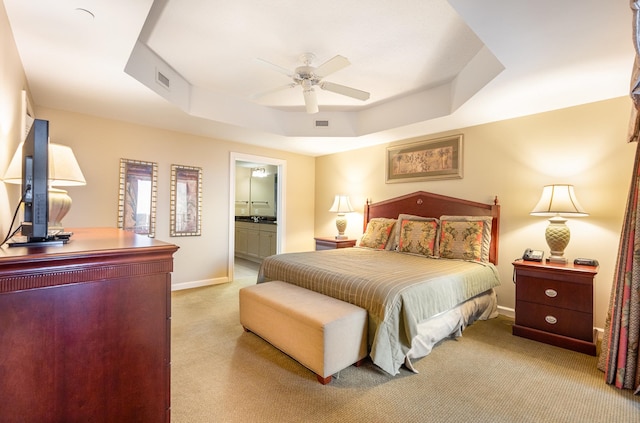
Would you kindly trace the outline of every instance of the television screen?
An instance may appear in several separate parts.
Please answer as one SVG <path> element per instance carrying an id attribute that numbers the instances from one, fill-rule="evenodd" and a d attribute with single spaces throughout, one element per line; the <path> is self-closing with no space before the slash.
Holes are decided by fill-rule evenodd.
<path id="1" fill-rule="evenodd" d="M 27 237 L 28 241 L 41 241 L 46 239 L 48 235 L 48 155 L 49 133 L 49 121 L 36 119 L 31 127 L 23 145 L 22 189 L 24 206 L 24 219 L 22 225 L 22 235 Z"/>

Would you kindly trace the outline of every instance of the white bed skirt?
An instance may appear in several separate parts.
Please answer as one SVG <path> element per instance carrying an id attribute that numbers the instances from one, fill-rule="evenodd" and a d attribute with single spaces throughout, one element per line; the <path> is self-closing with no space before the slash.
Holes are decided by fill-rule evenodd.
<path id="1" fill-rule="evenodd" d="M 405 367 L 415 373 L 419 373 L 413 366 L 411 361 L 428 355 L 432 350 L 435 344 L 448 337 L 457 337 L 461 336 L 463 330 L 477 320 L 485 320 L 498 317 L 497 304 L 497 297 L 495 291 L 492 289 L 485 293 L 477 296 L 454 308 L 418 324 L 418 335 L 412 339 L 411 347 L 405 358 Z"/>

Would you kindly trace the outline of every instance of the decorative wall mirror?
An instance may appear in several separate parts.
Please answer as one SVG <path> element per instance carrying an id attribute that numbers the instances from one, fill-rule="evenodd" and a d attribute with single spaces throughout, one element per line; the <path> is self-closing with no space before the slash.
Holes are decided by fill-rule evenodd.
<path id="1" fill-rule="evenodd" d="M 119 210 L 118 227 L 133 232 L 151 237 L 155 236 L 157 184 L 157 163 L 125 159 L 120 159 Z"/>
<path id="2" fill-rule="evenodd" d="M 170 191 L 171 197 L 170 212 L 170 236 L 201 236 L 201 209 L 202 187 L 202 169 L 198 167 L 171 165 L 171 187 Z"/>

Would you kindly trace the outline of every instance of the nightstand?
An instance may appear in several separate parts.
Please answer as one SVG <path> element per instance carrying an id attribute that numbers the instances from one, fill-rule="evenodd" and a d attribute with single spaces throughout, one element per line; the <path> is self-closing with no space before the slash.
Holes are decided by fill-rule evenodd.
<path id="1" fill-rule="evenodd" d="M 356 243 L 356 239 L 336 239 L 333 237 L 315 237 L 316 246 L 316 250 L 323 250 L 332 249 L 347 248 L 354 247 Z"/>
<path id="2" fill-rule="evenodd" d="M 591 355 L 596 355 L 595 332 L 593 326 L 593 298 L 594 280 L 598 267 L 516 260 L 512 263 L 515 269 L 514 278 L 516 285 L 516 316 L 512 334 Z"/>

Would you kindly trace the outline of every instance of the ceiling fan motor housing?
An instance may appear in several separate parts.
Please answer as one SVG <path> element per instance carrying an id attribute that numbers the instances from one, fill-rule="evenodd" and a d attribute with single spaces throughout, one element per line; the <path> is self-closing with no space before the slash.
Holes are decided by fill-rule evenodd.
<path id="1" fill-rule="evenodd" d="M 315 68 L 311 66 L 306 65 L 304 66 L 300 66 L 295 69 L 295 73 L 293 77 L 297 83 L 301 83 L 306 80 L 311 82 L 311 85 L 315 85 L 320 82 L 320 78 L 317 77 L 314 72 Z"/>

